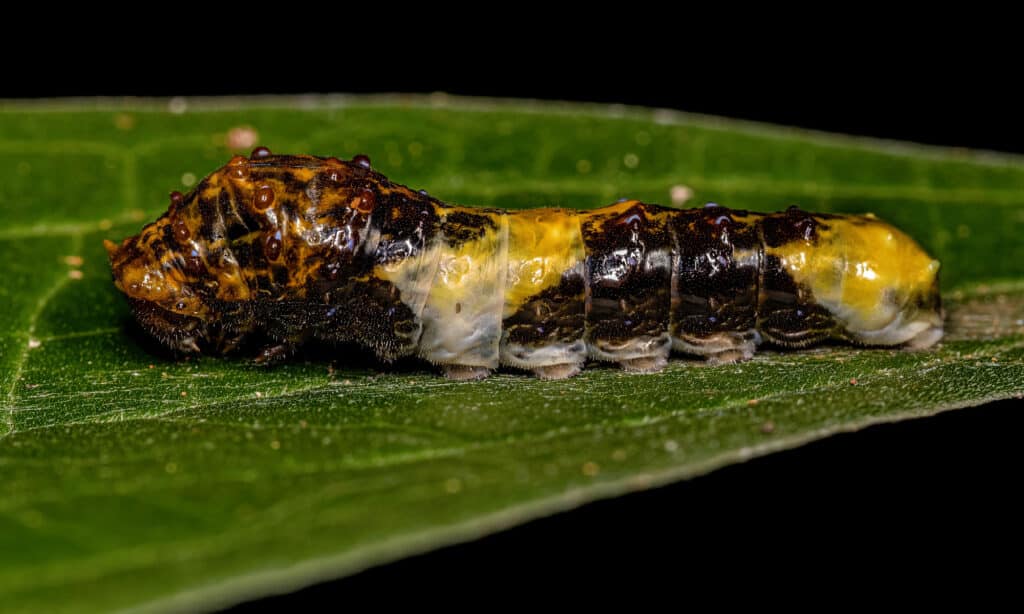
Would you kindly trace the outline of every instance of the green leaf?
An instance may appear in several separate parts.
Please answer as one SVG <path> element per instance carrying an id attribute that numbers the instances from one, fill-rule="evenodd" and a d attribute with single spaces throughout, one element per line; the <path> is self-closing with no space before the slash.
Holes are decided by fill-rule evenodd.
<path id="1" fill-rule="evenodd" d="M 481 534 L 593 500 L 676 480 L 842 431 L 1022 394 L 1024 380 L 1024 165 L 1016 158 L 897 145 L 650 111 L 437 99 L 314 98 L 208 102 L 201 105 L 46 103 L 0 106 L 0 260 L 5 268 L 0 298 L 0 587 L 5 609 L 33 611 L 204 608 L 294 587 Z M 183 190 L 232 155 L 226 139 L 245 140 L 247 125 L 274 151 L 346 156 L 366 152 L 389 177 L 458 203 L 512 207 L 544 205 L 599 206 L 625 196 L 666 203 L 674 185 L 693 189 L 692 201 L 774 211 L 796 202 L 810 210 L 875 213 L 905 229 L 941 259 L 950 333 L 938 349 L 918 353 L 831 347 L 798 353 L 761 353 L 750 363 L 712 368 L 678 358 L 660 375 L 633 375 L 596 365 L 570 381 L 548 382 L 509 372 L 482 382 L 450 383 L 416 362 L 387 368 L 344 354 L 336 364 L 315 358 L 268 370 L 239 359 L 171 360 L 131 328 L 125 302 L 111 284 L 101 239 L 126 237 L 165 209 L 169 190 Z"/>

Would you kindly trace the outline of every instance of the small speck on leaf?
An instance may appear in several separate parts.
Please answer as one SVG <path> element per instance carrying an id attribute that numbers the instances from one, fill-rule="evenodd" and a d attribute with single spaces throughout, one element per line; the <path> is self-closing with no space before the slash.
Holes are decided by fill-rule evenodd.
<path id="1" fill-rule="evenodd" d="M 126 113 L 119 113 L 114 118 L 114 124 L 117 129 L 124 131 L 130 130 L 134 127 L 136 122 L 134 116 Z"/>
<path id="2" fill-rule="evenodd" d="M 229 149 L 237 150 L 242 149 L 250 149 L 256 145 L 259 139 L 259 133 L 251 126 L 244 125 L 231 128 L 228 132 L 225 139 L 226 144 Z"/>
<path id="3" fill-rule="evenodd" d="M 181 114 L 185 113 L 188 107 L 188 101 L 183 97 L 178 96 L 170 99 L 168 103 L 168 111 L 173 114 Z"/>
<path id="4" fill-rule="evenodd" d="M 687 186 L 679 184 L 671 187 L 670 192 L 670 201 L 672 206 L 677 207 L 682 207 L 693 197 L 694 193 L 692 189 Z"/>

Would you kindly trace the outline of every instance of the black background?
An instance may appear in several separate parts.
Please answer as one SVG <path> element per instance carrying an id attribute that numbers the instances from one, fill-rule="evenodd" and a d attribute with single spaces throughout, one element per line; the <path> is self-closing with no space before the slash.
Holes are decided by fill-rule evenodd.
<path id="1" fill-rule="evenodd" d="M 728 605 L 739 599 L 775 603 L 824 589 L 832 599 L 886 588 L 940 595 L 981 574 L 990 588 L 1003 588 L 1020 570 L 1021 522 L 1019 441 L 1024 430 L 1018 401 L 1008 401 L 907 423 L 875 427 L 728 468 L 685 483 L 593 504 L 468 544 L 451 547 L 281 597 L 239 606 L 238 611 L 299 608 L 328 603 L 331 610 L 367 599 L 380 605 L 452 603 L 482 591 L 501 600 L 528 600 L 549 588 L 571 602 L 594 602 L 609 592 L 686 604 L 696 592 Z M 716 23 L 701 24 L 712 35 L 694 39 L 688 22 L 646 36 L 629 24 L 614 32 L 564 39 L 561 27 L 492 40 L 480 33 L 439 44 L 422 34 L 393 49 L 371 36 L 354 43 L 339 32 L 335 43 L 313 47 L 298 39 L 278 45 L 267 35 L 188 54 L 188 32 L 158 42 L 162 52 L 144 51 L 129 63 L 115 49 L 79 48 L 54 63 L 16 63 L 7 68 L 0 97 L 218 95 L 323 92 L 445 92 L 467 95 L 576 100 L 664 107 L 830 131 L 951 146 L 1024 152 L 1018 51 L 1012 38 L 994 29 L 979 38 L 965 36 L 972 24 L 956 24 L 925 39 L 908 39 L 899 30 L 884 34 L 855 23 L 845 34 L 820 29 L 813 39 L 804 32 L 771 32 L 751 40 Z"/>
<path id="2" fill-rule="evenodd" d="M 945 48 L 921 49 L 892 56 L 880 51 L 868 55 L 816 57 L 812 47 L 780 51 L 760 50 L 747 57 L 704 63 L 684 60 L 688 52 L 665 46 L 647 51 L 653 58 L 636 58 L 602 48 L 587 55 L 547 55 L 534 51 L 480 58 L 480 65 L 463 60 L 452 63 L 447 52 L 371 62 L 365 69 L 340 60 L 295 61 L 276 58 L 261 60 L 207 61 L 189 54 L 155 55 L 138 64 L 116 68 L 88 53 L 67 57 L 41 74 L 37 63 L 7 65 L 0 83 L 0 97 L 227 95 L 248 94 L 337 92 L 360 93 L 407 92 L 585 101 L 660 107 L 831 131 L 941 145 L 1024 152 L 1021 112 L 1024 102 L 1018 74 L 1024 53 L 993 46 L 969 55 Z"/>

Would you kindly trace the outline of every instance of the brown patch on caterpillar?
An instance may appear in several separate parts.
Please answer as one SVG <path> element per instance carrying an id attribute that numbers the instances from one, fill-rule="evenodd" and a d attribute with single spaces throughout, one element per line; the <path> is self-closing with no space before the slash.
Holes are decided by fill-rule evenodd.
<path id="1" fill-rule="evenodd" d="M 823 225 L 822 221 L 826 217 L 822 215 L 809 213 L 794 205 L 788 208 L 785 212 L 765 216 L 763 220 L 764 240 L 767 247 L 777 247 L 795 241 L 803 240 L 812 243 L 817 241 L 819 230 Z"/>
<path id="2" fill-rule="evenodd" d="M 368 188 L 364 188 L 360 190 L 358 195 L 354 201 L 353 208 L 358 212 L 364 215 L 368 215 L 373 212 L 376 206 L 376 195 L 374 191 Z"/>
<path id="3" fill-rule="evenodd" d="M 707 338 L 725 332 L 740 332 L 755 328 L 761 260 L 761 245 L 757 227 L 759 216 L 710 204 L 702 208 L 675 212 L 670 215 L 669 224 L 674 243 L 671 322 L 671 334 L 678 338 Z"/>
<path id="4" fill-rule="evenodd" d="M 455 248 L 465 243 L 481 239 L 489 230 L 495 230 L 497 226 L 493 218 L 488 215 L 482 215 L 461 210 L 442 210 L 444 214 L 441 230 L 449 247 Z"/>
<path id="5" fill-rule="evenodd" d="M 267 260 L 270 261 L 274 261 L 278 260 L 281 254 L 282 245 L 281 238 L 281 233 L 279 229 L 273 233 L 266 235 L 263 242 L 263 250 Z"/>
<path id="6" fill-rule="evenodd" d="M 571 343 L 583 337 L 585 322 L 584 287 L 585 282 L 579 271 L 569 271 L 563 275 L 561 282 L 556 286 L 543 290 L 525 303 L 511 316 L 502 321 L 502 326 L 510 342 L 533 347 L 554 343 Z"/>
<path id="7" fill-rule="evenodd" d="M 268 184 L 263 184 L 256 190 L 256 194 L 253 201 L 253 207 L 259 211 L 264 211 L 273 205 L 275 197 L 273 187 Z"/>
<path id="8" fill-rule="evenodd" d="M 588 307 L 586 316 L 588 341 L 595 340 L 619 341 L 644 336 L 657 336 L 668 331 L 671 281 L 671 253 L 673 246 L 663 209 L 635 201 L 629 201 L 583 215 L 581 226 L 586 253 L 586 279 L 588 286 Z"/>
<path id="9" fill-rule="evenodd" d="M 376 261 L 382 264 L 392 263 L 417 256 L 439 233 L 441 220 L 437 211 L 439 203 L 428 196 L 405 189 L 392 189 L 383 191 L 378 208 L 383 212 L 380 218 L 380 240 L 377 247 Z"/>

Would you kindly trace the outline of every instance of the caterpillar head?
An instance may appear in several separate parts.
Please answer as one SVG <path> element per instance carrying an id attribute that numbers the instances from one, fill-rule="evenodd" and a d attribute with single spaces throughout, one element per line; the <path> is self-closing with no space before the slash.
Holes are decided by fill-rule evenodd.
<path id="1" fill-rule="evenodd" d="M 248 158 L 237 156 L 199 182 L 187 196 L 172 192 L 169 210 L 137 235 L 116 243 L 105 241 L 116 287 L 127 295 L 135 316 L 145 329 L 173 349 L 195 352 L 204 344 L 221 349 L 229 336 L 249 331 L 253 325 L 257 290 L 269 291 L 278 298 L 288 292 L 310 292 L 321 295 L 335 290 L 341 280 L 363 271 L 352 264 L 357 255 L 363 257 L 375 243 L 367 241 L 369 220 L 378 202 L 368 157 L 359 155 L 349 162 L 305 156 L 276 156 L 261 146 Z"/>
<path id="2" fill-rule="evenodd" d="M 942 338 L 943 319 L 938 277 L 940 262 L 930 257 L 910 236 L 869 214 L 862 216 L 832 217 L 824 219 L 814 245 L 806 248 L 783 246 L 783 261 L 795 280 L 810 288 L 817 303 L 827 308 L 840 328 L 839 336 L 868 345 L 901 345 L 914 348 L 927 348 Z"/>
<path id="3" fill-rule="evenodd" d="M 147 331 L 172 349 L 189 352 L 199 352 L 197 342 L 205 340 L 209 324 L 216 318 L 196 288 L 199 259 L 197 253 L 181 249 L 180 240 L 183 233 L 182 222 L 174 222 L 174 215 L 170 212 L 155 222 L 144 227 L 138 235 L 124 239 L 120 244 L 104 240 L 112 270 L 115 286 L 126 295 L 135 317 Z"/>

